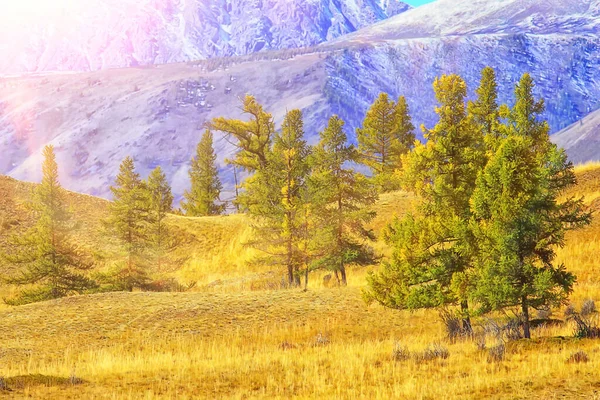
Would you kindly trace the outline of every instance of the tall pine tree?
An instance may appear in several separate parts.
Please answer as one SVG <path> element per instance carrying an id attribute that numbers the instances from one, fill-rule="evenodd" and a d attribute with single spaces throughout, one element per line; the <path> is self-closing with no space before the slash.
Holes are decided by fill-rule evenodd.
<path id="1" fill-rule="evenodd" d="M 370 168 L 379 187 L 384 191 L 398 188 L 393 183 L 393 173 L 401 168 L 401 157 L 412 149 L 415 140 L 414 129 L 405 97 L 400 97 L 397 103 L 389 99 L 388 94 L 382 93 L 368 111 L 362 128 L 357 129 L 357 137 L 362 163 Z"/>
<path id="2" fill-rule="evenodd" d="M 439 105 L 436 110 L 440 120 L 432 130 L 425 130 L 426 144 L 418 144 L 413 152 L 405 159 L 406 164 L 404 173 L 406 188 L 416 193 L 422 200 L 418 215 L 409 215 L 402 220 L 397 220 L 388 227 L 386 234 L 387 241 L 394 249 L 392 260 L 386 263 L 380 273 L 369 276 L 370 291 L 366 292 L 366 297 L 389 307 L 415 309 L 459 305 L 463 319 L 463 329 L 467 331 L 471 329 L 468 300 L 469 296 L 469 278 L 474 267 L 475 249 L 470 224 L 471 219 L 470 202 L 477 176 L 482 168 L 485 159 L 482 133 L 467 115 L 465 101 L 467 90 L 465 82 L 457 75 L 449 75 L 435 80 L 434 88 Z"/>
<path id="3" fill-rule="evenodd" d="M 218 175 L 218 169 L 216 163 L 216 156 L 213 145 L 213 135 L 211 131 L 207 129 L 198 145 L 196 155 L 193 159 L 189 174 L 191 182 L 191 190 L 184 193 L 185 201 L 182 206 L 187 216 L 197 217 L 219 215 L 223 213 L 225 209 L 224 205 L 219 203 L 222 185 Z"/>
<path id="4" fill-rule="evenodd" d="M 173 233 L 167 224 L 166 219 L 168 215 L 172 210 L 173 196 L 165 175 L 161 168 L 157 167 L 150 174 L 144 187 L 147 191 L 146 197 L 148 212 L 147 240 L 149 249 L 152 255 L 153 263 L 159 272 L 168 260 L 168 253 L 175 248 L 175 242 L 173 237 Z"/>
<path id="5" fill-rule="evenodd" d="M 339 117 L 335 116 L 330 119 L 327 128 L 320 133 L 320 141 L 314 152 L 312 159 L 312 173 L 310 179 L 313 214 L 317 220 L 313 238 L 318 246 L 316 266 L 328 268 L 334 272 L 341 284 L 347 285 L 347 266 L 353 264 L 366 265 L 372 263 L 374 259 L 373 252 L 365 240 L 373 238 L 372 233 L 364 225 L 375 216 L 368 208 L 377 200 L 377 193 L 374 187 L 366 177 L 349 167 L 348 163 L 357 162 L 360 156 L 354 147 L 347 144 L 347 137 L 343 130 L 344 123 Z"/>
<path id="6" fill-rule="evenodd" d="M 68 210 L 66 193 L 59 183 L 58 170 L 53 146 L 46 146 L 44 150 L 43 177 L 41 184 L 36 187 L 32 202 L 27 205 L 36 220 L 35 224 L 27 233 L 9 238 L 8 250 L 3 256 L 8 265 L 14 267 L 16 274 L 8 277 L 7 283 L 31 286 L 24 290 L 15 298 L 7 301 L 8 304 L 18 305 L 58 298 L 86 291 L 96 285 L 82 273 L 91 268 L 91 264 L 85 260 L 84 254 L 74 243 L 71 233 L 73 226 L 72 216 Z"/>
<path id="7" fill-rule="evenodd" d="M 564 304 L 576 279 L 563 265 L 555 265 L 555 249 L 564 245 L 565 233 L 570 230 L 579 228 L 590 223 L 590 214 L 585 212 L 581 201 L 573 198 L 563 199 L 565 190 L 576 182 L 572 164 L 568 160 L 565 153 L 550 142 L 548 124 L 540 118 L 545 108 L 543 101 L 536 101 L 533 94 L 534 84 L 532 78 L 526 73 L 515 89 L 516 103 L 509 116 L 508 137 L 501 142 L 478 180 L 472 203 L 478 225 L 477 237 L 481 249 L 474 297 L 482 306 L 483 311 L 497 310 L 514 306 L 521 307 L 525 337 L 530 338 L 530 308 L 537 309 Z"/>
<path id="8" fill-rule="evenodd" d="M 126 157 L 121 164 L 119 173 L 116 179 L 116 184 L 110 188 L 114 198 L 110 206 L 110 216 L 104 222 L 105 226 L 110 233 L 121 245 L 123 252 L 123 262 L 118 264 L 116 272 L 110 279 L 115 288 L 131 291 L 135 288 L 144 288 L 149 281 L 148 270 L 148 236 L 147 225 L 149 214 L 149 207 L 148 192 L 138 173 L 135 172 L 134 160 L 130 157 Z"/>
<path id="9" fill-rule="evenodd" d="M 240 196 L 240 200 L 247 209 L 252 220 L 256 238 L 250 243 L 268 256 L 260 258 L 261 262 L 267 262 L 272 265 L 284 265 L 287 271 L 289 285 L 296 286 L 300 285 L 300 271 L 306 263 L 306 252 L 303 246 L 306 240 L 305 215 L 307 204 L 307 178 L 309 171 L 308 157 L 309 149 L 304 137 L 303 117 L 300 110 L 292 110 L 285 115 L 281 131 L 275 135 L 272 148 L 268 155 L 266 165 L 258 170 L 245 184 L 246 192 Z"/>

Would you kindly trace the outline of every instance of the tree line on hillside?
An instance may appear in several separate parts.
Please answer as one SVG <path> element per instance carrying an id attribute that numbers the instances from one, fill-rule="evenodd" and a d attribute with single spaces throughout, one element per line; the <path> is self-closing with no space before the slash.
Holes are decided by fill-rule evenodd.
<path id="1" fill-rule="evenodd" d="M 78 245 L 72 232 L 75 226 L 73 214 L 69 207 L 66 191 L 61 187 L 58 177 L 58 168 L 53 145 L 44 147 L 43 175 L 42 182 L 35 188 L 31 201 L 25 204 L 36 222 L 27 231 L 11 235 L 7 240 L 6 248 L 0 255 L 6 267 L 2 276 L 6 283 L 25 287 L 15 298 L 5 300 L 6 304 L 19 305 L 63 297 L 76 293 L 89 293 L 99 291 L 129 290 L 151 288 L 152 282 L 147 270 L 151 266 L 158 271 L 166 263 L 171 262 L 168 252 L 177 245 L 173 233 L 165 221 L 167 214 L 172 211 L 173 197 L 165 175 L 159 167 L 152 171 L 147 180 L 141 180 L 139 174 L 135 173 L 133 160 L 128 157 L 122 162 L 115 186 L 111 187 L 114 198 L 109 207 L 109 217 L 103 222 L 106 237 L 117 240 L 120 255 L 116 256 L 112 268 L 103 273 L 93 272 L 94 260 Z"/>
<path id="2" fill-rule="evenodd" d="M 191 186 L 185 193 L 181 211 L 192 217 L 220 215 L 226 210 L 220 199 L 221 187 L 213 143 L 213 132 L 221 132 L 238 150 L 228 163 L 248 174 L 235 201 L 236 208 L 249 216 L 255 236 L 249 244 L 263 254 L 256 262 L 286 270 L 288 287 L 307 286 L 311 270 L 330 269 L 340 284 L 346 285 L 348 265 L 372 265 L 378 258 L 369 243 L 376 237 L 366 226 L 375 217 L 372 207 L 380 193 L 401 189 L 416 193 L 419 205 L 416 211 L 390 221 L 383 238 L 394 251 L 378 271 L 369 275 L 365 298 L 391 308 L 405 309 L 457 307 L 465 333 L 471 330 L 471 316 L 518 305 L 524 318 L 525 337 L 529 337 L 529 312 L 536 309 L 564 304 L 576 278 L 561 265 L 555 265 L 555 248 L 564 245 L 566 231 L 589 225 L 591 217 L 579 199 L 562 197 L 566 189 L 576 183 L 573 169 L 564 152 L 550 142 L 548 124 L 541 119 L 545 102 L 534 98 L 534 80 L 526 73 L 516 86 L 514 106 L 499 105 L 494 69 L 485 67 L 474 101 L 467 101 L 467 84 L 458 75 L 444 75 L 434 82 L 439 122 L 431 129 L 422 128 L 427 142 L 417 141 L 405 97 L 394 100 L 382 93 L 368 111 L 363 124 L 356 132 L 358 146 L 349 144 L 342 119 L 332 116 L 313 147 L 306 143 L 302 111 L 293 109 L 286 114 L 280 129 L 276 130 L 273 118 L 251 95 L 242 100 L 246 121 L 219 117 L 211 121 L 201 139 L 189 171 Z M 76 248 L 68 246 L 70 218 L 58 179 L 53 149 L 45 149 L 44 178 L 30 207 L 38 221 L 28 234 L 10 239 L 11 252 L 3 257 L 11 266 L 20 266 L 18 275 L 9 277 L 8 282 L 31 285 L 13 302 L 24 303 L 93 290 L 120 290 L 147 289 L 151 284 L 148 269 L 166 264 L 177 240 L 165 221 L 174 200 L 164 174 L 159 167 L 142 181 L 131 158 L 124 159 L 114 186 L 109 218 L 104 223 L 106 233 L 117 241 L 122 253 L 114 269 L 91 280 L 85 272 L 90 267 Z M 356 171 L 358 163 L 370 168 L 369 177 Z"/>

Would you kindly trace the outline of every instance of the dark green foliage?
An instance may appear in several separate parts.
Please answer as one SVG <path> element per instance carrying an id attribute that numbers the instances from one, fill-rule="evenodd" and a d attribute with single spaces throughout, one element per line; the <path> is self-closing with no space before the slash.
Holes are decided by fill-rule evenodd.
<path id="1" fill-rule="evenodd" d="M 488 141 L 490 147 L 494 147 L 503 134 L 503 126 L 500 121 L 500 107 L 498 103 L 498 90 L 496 78 L 496 74 L 493 68 L 487 67 L 482 70 L 480 86 L 476 89 L 477 99 L 469 103 L 468 108 L 469 113 L 472 117 L 474 122 L 482 131 Z"/>
<path id="2" fill-rule="evenodd" d="M 382 272 L 368 276 L 370 290 L 365 293 L 367 300 L 376 301 L 388 307 L 411 309 L 441 307 L 447 305 L 460 305 L 465 330 L 471 330 L 468 315 L 469 282 L 474 264 L 475 251 L 470 224 L 471 216 L 470 199 L 475 187 L 476 177 L 485 162 L 483 140 L 483 135 L 466 112 L 466 84 L 459 76 L 451 75 L 435 80 L 434 87 L 440 105 L 436 110 L 439 116 L 439 123 L 431 130 L 425 130 L 426 144 L 419 143 L 405 159 L 404 171 L 405 185 L 407 189 L 416 193 L 421 199 L 419 213 L 392 222 L 385 232 L 385 239 L 394 249 L 392 259 L 384 263 Z"/>
<path id="3" fill-rule="evenodd" d="M 473 297 L 481 304 L 483 311 L 495 310 L 518 305 L 522 311 L 525 338 L 530 338 L 530 308 L 537 309 L 564 304 L 572 290 L 576 278 L 562 265 L 554 265 L 556 247 L 563 246 L 566 232 L 589 224 L 591 215 L 584 211 L 582 201 L 574 199 L 560 199 L 565 189 L 576 183 L 572 165 L 568 160 L 565 153 L 550 142 L 548 124 L 538 119 L 544 109 L 542 101 L 536 101 L 533 96 L 533 81 L 529 75 L 524 75 L 516 90 L 516 103 L 510 114 L 507 129 L 508 137 L 501 142 L 478 179 L 472 203 L 475 216 L 478 221 L 477 232 L 479 255 L 476 283 Z"/>
<path id="4" fill-rule="evenodd" d="M 364 225 L 374 217 L 374 213 L 367 208 L 378 199 L 376 190 L 366 177 L 349 167 L 348 163 L 355 162 L 359 159 L 359 155 L 354 147 L 347 144 L 347 137 L 343 130 L 344 122 L 334 115 L 325 130 L 320 133 L 320 141 L 313 154 L 312 161 L 313 170 L 310 179 L 311 188 L 312 214 L 316 220 L 313 232 L 317 256 L 314 266 L 333 270 L 343 285 L 347 284 L 346 266 L 351 264 L 366 265 L 373 263 L 374 253 L 365 240 L 373 238 L 373 234 Z"/>
<path id="5" fill-rule="evenodd" d="M 267 157 L 267 163 L 245 182 L 244 187 L 247 191 L 240 195 L 239 201 L 252 218 L 256 237 L 250 244 L 263 251 L 265 257 L 260 257 L 259 262 L 284 266 L 287 271 L 289 285 L 299 286 L 300 280 L 300 269 L 306 267 L 308 254 L 307 233 L 308 216 L 307 178 L 309 171 L 308 158 L 310 151 L 303 137 L 304 133 L 302 114 L 299 110 L 291 110 L 285 117 L 281 131 L 275 135 L 273 146 Z"/>
<path id="6" fill-rule="evenodd" d="M 119 174 L 116 179 L 116 184 L 110 188 L 114 198 L 110 206 L 110 216 L 104 223 L 108 232 L 120 244 L 122 251 L 122 259 L 117 262 L 113 271 L 105 277 L 105 282 L 109 283 L 113 289 L 131 291 L 135 288 L 143 288 L 150 280 L 148 273 L 149 261 L 147 253 L 148 247 L 148 235 L 147 224 L 149 220 L 149 206 L 150 202 L 148 188 L 135 171 L 134 160 L 128 156 L 121 164 Z"/>
<path id="7" fill-rule="evenodd" d="M 383 191 L 389 191 L 399 188 L 399 182 L 395 174 L 402 166 L 402 156 L 407 153 L 413 148 L 415 139 L 414 126 L 411 121 L 405 97 L 400 97 L 397 103 L 390 100 L 387 94 L 382 93 L 369 110 L 363 123 L 363 127 L 357 130 L 358 150 L 361 156 L 360 161 L 371 169 L 378 186 Z"/>
<path id="8" fill-rule="evenodd" d="M 161 271 L 165 264 L 170 262 L 168 255 L 176 246 L 176 240 L 173 230 L 166 224 L 166 219 L 168 215 L 172 210 L 173 196 L 165 175 L 161 168 L 157 167 L 149 176 L 144 186 L 147 192 L 146 195 L 148 214 L 147 219 L 146 235 L 148 247 L 152 262 L 157 271 Z"/>
<path id="9" fill-rule="evenodd" d="M 67 207 L 66 194 L 58 179 L 58 169 L 53 146 L 48 146 L 44 149 L 43 178 L 41 184 L 36 187 L 32 200 L 27 206 L 37 222 L 27 233 L 9 238 L 7 252 L 1 256 L 15 272 L 6 278 L 7 283 L 27 286 L 16 298 L 5 300 L 8 304 L 19 305 L 59 298 L 78 293 L 82 293 L 94 287 L 95 283 L 81 273 L 91 268 L 92 264 L 86 260 L 84 253 L 75 245 L 70 234 L 73 228 L 72 216 Z"/>
<path id="10" fill-rule="evenodd" d="M 213 146 L 213 135 L 210 130 L 206 130 L 197 148 L 196 157 L 192 160 L 192 164 L 189 173 L 192 188 L 184 193 L 185 202 L 181 205 L 187 216 L 196 217 L 219 215 L 225 211 L 225 205 L 219 203 L 222 186 L 218 174 L 218 169 L 216 163 L 216 155 Z"/>

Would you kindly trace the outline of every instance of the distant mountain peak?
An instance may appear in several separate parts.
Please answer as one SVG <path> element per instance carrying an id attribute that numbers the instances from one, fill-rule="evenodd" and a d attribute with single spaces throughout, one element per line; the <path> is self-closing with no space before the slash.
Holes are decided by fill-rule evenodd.
<path id="1" fill-rule="evenodd" d="M 282 49 L 312 46 L 330 40 L 406 11 L 412 7 L 398 0 L 187 0 L 88 0 L 70 2 L 67 10 L 58 6 L 43 13 L 34 9 L 21 13 L 17 23 L 0 24 L 0 37 L 13 38 L 0 44 L 0 75 L 25 72 L 64 71 L 86 71 L 110 68 L 192 61 L 214 57 L 241 55 L 272 49 Z"/>

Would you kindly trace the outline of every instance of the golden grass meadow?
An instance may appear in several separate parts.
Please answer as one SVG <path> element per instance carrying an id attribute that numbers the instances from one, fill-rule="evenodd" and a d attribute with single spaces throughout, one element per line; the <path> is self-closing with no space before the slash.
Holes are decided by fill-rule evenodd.
<path id="1" fill-rule="evenodd" d="M 443 325 L 436 311 L 404 312 L 364 304 L 361 293 L 369 268 L 350 270 L 348 287 L 324 288 L 321 273 L 312 274 L 308 290 L 269 290 L 268 282 L 279 279 L 278 273 L 247 264 L 254 252 L 242 244 L 252 234 L 243 215 L 203 218 L 170 217 L 170 223 L 177 228 L 185 245 L 178 249 L 184 266 L 156 273 L 197 285 L 186 293 L 115 293 L 81 296 L 18 307 L 0 306 L 0 383 L 12 390 L 0 390 L 0 398 L 69 399 L 255 399 L 498 399 L 600 399 L 600 341 L 573 339 L 573 326 L 569 323 L 534 330 L 532 341 L 519 340 L 507 343 L 505 361 L 492 363 L 474 339 L 447 342 Z M 569 234 L 565 248 L 559 250 L 559 260 L 579 277 L 571 301 L 577 306 L 587 299 L 600 300 L 600 221 L 597 217 L 589 228 Z M 109 257 L 111 244 L 97 235 L 107 202 L 92 197 L 73 194 L 70 198 L 79 222 L 75 232 L 83 245 L 95 250 L 97 257 Z M 20 211 L 33 186 L 0 176 L 0 226 L 10 230 L 25 227 L 29 223 Z M 581 195 L 593 211 L 600 209 L 600 163 L 577 167 L 579 183 L 571 194 Z M 379 232 L 392 217 L 411 206 L 411 196 L 404 192 L 384 195 L 376 206 L 379 215 L 372 227 Z M 415 354 L 437 344 L 449 349 L 447 358 L 428 359 L 393 357 L 394 349 L 403 348 Z M 589 356 L 588 363 L 567 363 L 568 357 L 581 350 Z M 3 286 L 0 293 L 6 297 L 13 289 Z M 563 319 L 563 310 L 554 310 L 554 318 Z M 385 254 L 385 245 L 379 242 L 376 249 Z"/>

